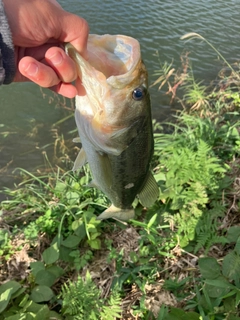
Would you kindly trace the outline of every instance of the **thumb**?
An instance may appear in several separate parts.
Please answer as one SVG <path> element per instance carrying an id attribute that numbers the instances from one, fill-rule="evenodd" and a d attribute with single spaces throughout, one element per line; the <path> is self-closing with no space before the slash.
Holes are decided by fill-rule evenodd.
<path id="1" fill-rule="evenodd" d="M 55 0 L 48 0 L 48 1 L 57 6 L 60 8 L 62 8 L 60 4 Z"/>
<path id="2" fill-rule="evenodd" d="M 61 21 L 61 29 L 62 31 L 60 35 L 59 40 L 62 42 L 70 42 L 82 56 L 86 58 L 87 54 L 87 44 L 89 29 L 87 22 L 82 18 L 76 15 L 69 13 L 63 12 L 65 13 L 62 18 Z"/>

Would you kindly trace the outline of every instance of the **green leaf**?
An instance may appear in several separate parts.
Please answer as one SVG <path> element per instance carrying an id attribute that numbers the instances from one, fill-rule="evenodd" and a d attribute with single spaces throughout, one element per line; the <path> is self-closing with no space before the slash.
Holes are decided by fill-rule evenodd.
<path id="1" fill-rule="evenodd" d="M 228 320 L 240 320 L 240 317 L 238 317 L 234 315 L 232 315 L 230 314 L 227 319 Z"/>
<path id="2" fill-rule="evenodd" d="M 83 226 L 84 228 L 84 225 L 82 219 L 83 218 L 79 218 L 79 219 L 72 222 L 72 227 L 73 231 L 77 230 L 78 228 Z"/>
<path id="3" fill-rule="evenodd" d="M 160 172 L 156 174 L 155 173 L 154 177 L 156 181 L 166 181 L 166 177 L 165 173 Z"/>
<path id="4" fill-rule="evenodd" d="M 90 235 L 91 240 L 98 238 L 101 234 L 100 232 L 95 232 Z"/>
<path id="5" fill-rule="evenodd" d="M 96 249 L 97 250 L 101 248 L 101 240 L 99 239 L 91 239 L 87 241 L 90 246 L 92 249 Z"/>
<path id="6" fill-rule="evenodd" d="M 222 265 L 222 269 L 223 275 L 231 280 L 233 280 L 238 281 L 240 277 L 240 257 L 236 252 L 232 251 L 224 257 Z"/>
<path id="7" fill-rule="evenodd" d="M 199 320 L 200 318 L 198 313 L 192 312 L 188 312 L 180 319 L 183 320 Z"/>
<path id="8" fill-rule="evenodd" d="M 68 200 L 69 204 L 72 204 L 70 205 L 74 204 L 79 201 L 80 196 L 78 192 L 70 191 L 65 194 L 65 195 Z"/>
<path id="9" fill-rule="evenodd" d="M 206 282 L 205 289 L 207 293 L 210 298 L 219 298 L 227 294 L 230 290 L 230 288 L 229 287 L 225 287 L 225 288 L 213 285 L 207 284 Z"/>
<path id="10" fill-rule="evenodd" d="M 12 289 L 12 294 L 14 293 L 21 288 L 21 286 L 18 282 L 14 281 L 9 281 L 5 283 L 0 286 L 0 294 L 1 294 L 7 290 L 8 289 Z"/>
<path id="11" fill-rule="evenodd" d="M 64 269 L 61 268 L 61 267 L 53 265 L 54 266 L 47 267 L 46 270 L 54 275 L 55 275 L 56 278 L 58 278 L 62 276 L 65 272 L 64 273 Z"/>
<path id="12" fill-rule="evenodd" d="M 210 298 L 217 298 L 219 299 L 225 297 L 229 294 L 230 290 L 233 289 L 236 293 L 236 288 L 230 283 L 222 276 L 221 276 L 217 279 L 211 280 L 209 279 L 205 280 L 205 288 L 206 292 Z"/>
<path id="13" fill-rule="evenodd" d="M 56 183 L 55 190 L 57 192 L 62 193 L 66 188 L 67 187 L 65 183 L 59 181 Z"/>
<path id="14" fill-rule="evenodd" d="M 39 303 L 47 301 L 49 301 L 54 295 L 53 291 L 47 286 L 41 285 L 38 286 L 34 288 L 33 289 L 31 294 L 31 298 L 34 302 Z"/>
<path id="15" fill-rule="evenodd" d="M 224 311 L 227 312 L 232 313 L 230 312 L 234 310 L 236 306 L 235 305 L 235 300 L 232 296 L 230 297 L 229 297 L 225 299 L 224 299 L 223 303 L 224 307 Z"/>
<path id="16" fill-rule="evenodd" d="M 54 311 L 50 311 L 49 314 L 49 319 L 56 320 L 61 320 L 64 319 L 60 316 L 62 315 L 60 315 Z"/>
<path id="17" fill-rule="evenodd" d="M 43 262 L 38 261 L 36 262 L 31 262 L 30 265 L 31 270 L 33 275 L 34 275 L 35 278 L 37 274 L 40 270 L 45 270 L 45 266 L 44 266 Z"/>
<path id="18" fill-rule="evenodd" d="M 237 308 L 239 306 L 240 302 L 240 292 L 238 291 L 237 291 L 235 304 Z"/>
<path id="19" fill-rule="evenodd" d="M 186 312 L 181 309 L 175 308 L 171 308 L 171 310 L 169 314 L 163 319 L 166 320 L 199 320 L 199 314 L 198 314 L 194 312 Z"/>
<path id="20" fill-rule="evenodd" d="M 27 307 L 22 310 L 22 312 L 26 317 L 23 318 L 24 320 L 27 319 L 41 320 L 46 319 L 50 319 L 50 311 L 47 305 L 37 304 L 37 303 L 33 301 L 29 301 Z M 17 319 L 19 319 L 18 317 Z"/>
<path id="21" fill-rule="evenodd" d="M 237 240 L 236 244 L 234 248 L 235 252 L 239 255 L 240 255 L 240 236 Z"/>
<path id="22" fill-rule="evenodd" d="M 0 313 L 2 313 L 6 308 L 7 307 L 11 297 L 12 291 L 11 287 L 10 289 L 5 290 L 0 296 Z"/>
<path id="23" fill-rule="evenodd" d="M 82 239 L 86 237 L 86 233 L 85 226 L 82 220 L 82 218 L 81 218 L 77 220 L 72 223 L 72 228 L 76 236 L 77 236 Z"/>
<path id="24" fill-rule="evenodd" d="M 29 294 L 25 294 L 23 298 L 19 304 L 19 308 L 20 307 L 25 310 L 29 304 L 30 303 L 29 300 Z"/>
<path id="25" fill-rule="evenodd" d="M 37 274 L 35 278 L 35 282 L 40 285 L 44 285 L 50 287 L 52 286 L 57 278 L 54 274 L 46 270 L 40 270 Z"/>
<path id="26" fill-rule="evenodd" d="M 21 287 L 21 286 L 18 282 L 14 281 L 8 281 L 8 282 L 0 286 L 0 313 L 2 313 L 6 308 L 7 307 L 10 300 L 13 294 L 18 291 Z"/>
<path id="27" fill-rule="evenodd" d="M 230 291 L 221 298 L 226 299 L 230 297 L 231 297 L 232 300 L 232 296 L 238 295 L 237 294 L 236 288 L 234 289 L 232 289 L 231 287 L 231 291 Z"/>
<path id="28" fill-rule="evenodd" d="M 154 214 L 149 221 L 147 225 L 147 228 L 150 229 L 156 220 L 157 216 L 157 214 Z"/>
<path id="29" fill-rule="evenodd" d="M 16 298 L 26 291 L 26 286 L 25 288 L 23 287 L 21 288 L 14 293 L 12 294 L 11 298 L 14 299 Z"/>
<path id="30" fill-rule="evenodd" d="M 22 313 L 20 314 L 19 314 L 7 317 L 8 318 L 4 318 L 4 320 L 30 320 L 28 319 L 33 320 L 34 318 L 30 316 L 29 318 L 29 314 L 25 314 L 27 313 L 23 314 Z"/>
<path id="31" fill-rule="evenodd" d="M 201 273 L 204 278 L 209 279 L 214 279 L 218 278 L 221 274 L 221 271 L 220 266 L 215 258 L 210 257 L 206 257 L 204 258 L 200 258 L 198 261 L 199 268 Z"/>
<path id="32" fill-rule="evenodd" d="M 48 248 L 43 252 L 43 259 L 46 264 L 51 264 L 55 262 L 59 259 L 59 250 L 57 242 L 56 242 Z"/>
<path id="33" fill-rule="evenodd" d="M 237 242 L 237 240 L 240 236 L 240 226 L 232 226 L 234 227 L 230 227 L 228 230 L 227 234 L 227 238 L 229 241 L 230 242 Z"/>
<path id="34" fill-rule="evenodd" d="M 209 279 L 206 279 L 205 282 L 207 284 L 217 287 L 225 289 L 229 291 L 231 289 L 237 290 L 236 289 L 236 287 L 229 282 L 228 282 L 227 278 L 226 280 L 223 276 L 221 276 L 217 279 L 212 279 L 214 280 Z"/>
<path id="35" fill-rule="evenodd" d="M 79 245 L 80 241 L 82 240 L 81 237 L 80 237 L 73 235 L 69 235 L 61 244 L 66 247 L 69 248 L 74 248 Z"/>
<path id="36" fill-rule="evenodd" d="M 71 262 L 69 263 L 73 262 L 74 259 L 70 256 L 70 255 L 73 250 L 71 248 L 63 247 L 65 246 L 60 246 L 60 260 L 64 261 L 65 262 Z"/>
<path id="37" fill-rule="evenodd" d="M 50 319 L 49 316 L 49 310 L 47 306 L 48 305 L 44 305 L 40 307 L 42 308 L 38 311 L 34 320 L 37 320 Z"/>
<path id="38" fill-rule="evenodd" d="M 25 311 L 37 314 L 39 312 L 43 305 L 35 303 L 35 302 L 31 300 L 32 301 L 28 301 L 28 304 L 24 311 Z"/>

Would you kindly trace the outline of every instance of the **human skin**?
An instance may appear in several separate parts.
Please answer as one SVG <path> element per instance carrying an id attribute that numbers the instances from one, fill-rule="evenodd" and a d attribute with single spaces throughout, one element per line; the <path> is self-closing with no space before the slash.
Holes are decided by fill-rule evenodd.
<path id="1" fill-rule="evenodd" d="M 86 49 L 88 34 L 88 25 L 85 20 L 71 13 L 64 11 L 58 3 L 54 0 L 3 0 L 6 13 L 12 34 L 12 38 L 15 48 L 16 74 L 14 80 L 15 82 L 32 81 L 42 87 L 48 88 L 68 98 L 72 98 L 78 94 L 80 95 L 84 94 L 84 90 L 79 79 L 75 84 L 71 83 L 78 78 L 75 64 L 66 54 L 63 49 L 63 44 L 68 41 L 77 49 L 80 54 L 86 57 Z"/>

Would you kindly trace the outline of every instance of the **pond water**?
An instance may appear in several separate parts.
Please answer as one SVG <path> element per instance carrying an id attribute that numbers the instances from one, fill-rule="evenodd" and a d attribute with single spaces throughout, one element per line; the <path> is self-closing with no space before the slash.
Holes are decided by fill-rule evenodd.
<path id="1" fill-rule="evenodd" d="M 239 20 L 240 0 L 219 1 L 207 0 L 198 1 L 192 0 L 184 0 L 178 1 L 174 0 L 162 1 L 153 0 L 132 2 L 127 1 L 99 0 L 80 1 L 74 0 L 60 0 L 61 5 L 67 10 L 83 17 L 88 21 L 91 33 L 104 34 L 125 34 L 137 38 L 141 45 L 142 55 L 149 72 L 149 83 L 156 79 L 154 72 L 159 69 L 159 61 L 156 55 L 157 50 L 161 62 L 173 60 L 176 67 L 180 66 L 180 56 L 184 49 L 189 51 L 195 77 L 209 82 L 215 78 L 222 65 L 216 54 L 206 43 L 195 40 L 187 43 L 180 40 L 181 36 L 189 32 L 198 32 L 213 44 L 230 63 L 240 59 L 240 24 Z M 33 171 L 45 165 L 44 151 L 52 155 L 50 149 L 53 145 L 57 134 L 60 138 L 62 133 L 66 139 L 68 136 L 68 131 L 76 129 L 73 117 L 63 123 L 60 130 L 58 126 L 52 127 L 52 125 L 70 114 L 66 108 L 72 107 L 72 102 L 67 100 L 58 98 L 46 90 L 42 92 L 35 84 L 25 83 L 0 87 L 0 189 L 6 186 L 11 186 L 15 176 L 14 169 L 20 167 L 24 168 L 29 171 Z M 150 91 L 152 99 L 153 117 L 161 121 L 173 112 L 174 108 L 169 105 L 169 99 L 162 93 L 158 92 L 157 87 L 152 87 Z"/>

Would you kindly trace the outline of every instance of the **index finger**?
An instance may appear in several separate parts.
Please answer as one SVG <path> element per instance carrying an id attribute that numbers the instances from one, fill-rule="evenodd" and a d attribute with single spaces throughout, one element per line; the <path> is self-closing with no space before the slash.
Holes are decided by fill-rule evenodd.
<path id="1" fill-rule="evenodd" d="M 62 9 L 61 5 L 55 0 L 48 0 L 48 1 Z"/>
<path id="2" fill-rule="evenodd" d="M 86 58 L 87 54 L 87 43 L 89 31 L 89 28 L 87 23 L 85 19 L 81 18 L 76 15 L 69 13 L 64 12 L 66 13 L 61 18 L 60 24 L 61 22 L 61 33 L 58 39 L 62 42 L 70 42 L 82 56 Z"/>

